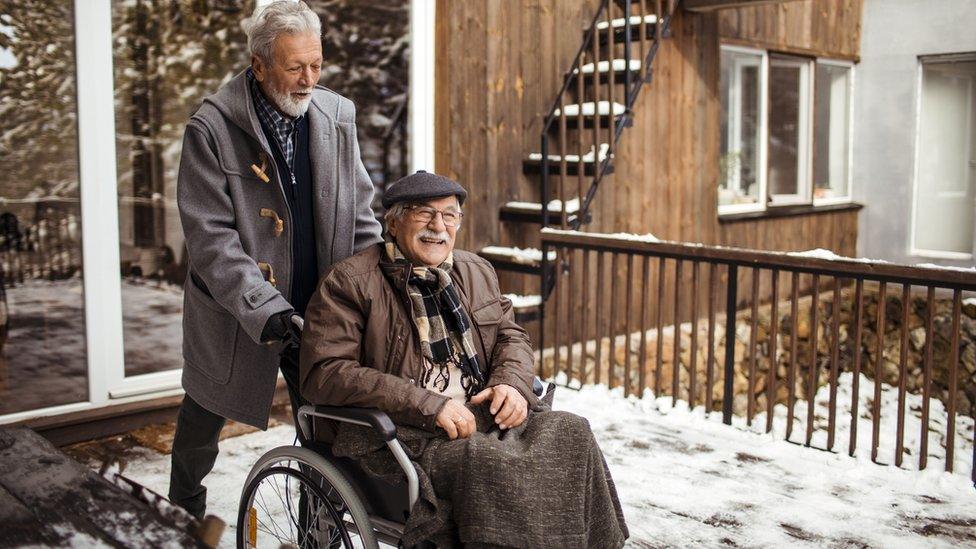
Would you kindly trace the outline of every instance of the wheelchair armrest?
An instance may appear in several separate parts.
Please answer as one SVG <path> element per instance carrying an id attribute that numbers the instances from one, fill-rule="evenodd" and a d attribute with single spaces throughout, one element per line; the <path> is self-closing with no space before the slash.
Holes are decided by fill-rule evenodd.
<path id="1" fill-rule="evenodd" d="M 544 387 L 543 383 L 537 375 L 533 380 L 532 385 L 532 390 L 534 394 L 538 397 L 543 397 Z"/>
<path id="2" fill-rule="evenodd" d="M 308 421 L 307 417 L 311 416 L 320 417 L 337 421 L 371 427 L 381 435 L 384 441 L 388 442 L 396 438 L 396 426 L 385 412 L 372 408 L 325 406 L 306 405 L 301 407 L 298 413 L 300 423 L 303 430 L 310 439 L 311 430 L 306 427 Z"/>

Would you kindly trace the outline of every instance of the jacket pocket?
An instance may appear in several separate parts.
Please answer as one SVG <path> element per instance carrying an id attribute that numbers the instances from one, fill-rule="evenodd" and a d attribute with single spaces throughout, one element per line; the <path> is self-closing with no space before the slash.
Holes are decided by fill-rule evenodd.
<path id="1" fill-rule="evenodd" d="M 502 308 L 499 300 L 494 300 L 483 305 L 472 312 L 471 317 L 482 340 L 486 360 L 490 365 L 491 357 L 491 352 L 495 345 L 499 323 L 502 315 Z"/>
<path id="2" fill-rule="evenodd" d="M 186 281 L 185 290 L 183 324 L 183 355 L 187 366 L 191 367 L 215 383 L 226 384 L 230 380 L 238 333 L 238 323 L 234 317 L 215 301 L 204 293 L 190 278 Z"/>

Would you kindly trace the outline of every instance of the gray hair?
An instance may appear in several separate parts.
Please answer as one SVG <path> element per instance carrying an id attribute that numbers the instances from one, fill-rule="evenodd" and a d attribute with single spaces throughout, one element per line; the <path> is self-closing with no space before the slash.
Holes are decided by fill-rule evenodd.
<path id="1" fill-rule="evenodd" d="M 397 202 L 390 207 L 384 214 L 384 225 L 388 228 L 393 221 L 397 221 L 401 219 L 407 210 L 412 204 L 405 202 Z"/>
<path id="2" fill-rule="evenodd" d="M 275 39 L 281 34 L 298 34 L 309 33 L 321 37 L 321 24 L 319 18 L 313 10 L 303 1 L 277 0 L 264 7 L 257 7 L 252 16 L 245 24 L 245 31 L 248 41 L 248 49 L 250 54 L 259 58 L 264 64 L 273 65 L 273 47 Z"/>

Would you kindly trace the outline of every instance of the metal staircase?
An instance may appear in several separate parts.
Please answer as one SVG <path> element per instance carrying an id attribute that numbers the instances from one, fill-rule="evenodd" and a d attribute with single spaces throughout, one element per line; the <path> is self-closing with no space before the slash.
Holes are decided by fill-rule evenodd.
<path id="1" fill-rule="evenodd" d="M 652 81 L 653 65 L 661 40 L 669 36 L 669 28 L 679 0 L 603 0 L 588 28 L 570 69 L 565 72 L 562 86 L 549 109 L 543 124 L 539 151 L 531 153 L 523 159 L 523 173 L 538 176 L 541 202 L 510 202 L 501 207 L 499 218 L 502 222 L 539 224 L 543 227 L 578 229 L 592 220 L 590 210 L 600 185 L 614 170 L 614 152 L 624 129 L 633 126 L 633 107 L 643 86 Z M 479 252 L 498 269 L 542 277 L 541 296 L 519 296 L 522 303 L 536 303 L 547 299 L 555 284 L 554 271 L 569 269 L 567 262 L 555 257 L 545 257 L 537 250 L 488 246 Z M 534 307 L 516 308 L 516 318 L 521 321 L 535 320 L 538 313 Z"/>

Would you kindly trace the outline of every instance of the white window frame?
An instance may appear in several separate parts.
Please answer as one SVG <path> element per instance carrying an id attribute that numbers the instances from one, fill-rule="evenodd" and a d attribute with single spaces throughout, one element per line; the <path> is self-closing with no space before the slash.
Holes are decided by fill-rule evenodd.
<path id="1" fill-rule="evenodd" d="M 768 67 L 768 53 L 764 50 L 740 46 L 724 44 L 720 46 L 721 51 L 760 56 L 759 81 L 760 112 L 759 117 L 759 135 L 757 151 L 758 157 L 758 171 L 759 193 L 757 202 L 752 204 L 736 204 L 718 205 L 718 215 L 764 211 L 767 193 L 767 173 L 766 169 L 768 142 L 768 87 L 767 83 Z M 735 148 L 731 145 L 740 141 L 740 135 L 730 124 L 728 140 L 731 148 Z M 734 101 L 730 101 L 730 110 L 734 109 L 741 112 L 741 94 L 735 94 Z M 738 70 L 733 74 L 738 75 Z M 735 133 L 734 138 L 730 133 Z"/>
<path id="2" fill-rule="evenodd" d="M 955 252 L 918 248 L 915 243 L 918 201 L 919 179 L 919 157 L 921 150 L 921 142 L 920 138 L 924 66 L 930 63 L 939 63 L 956 61 L 976 61 L 976 52 L 957 55 L 925 56 L 917 58 L 916 67 L 914 130 L 914 148 L 913 161 L 911 214 L 908 252 L 911 256 L 930 259 L 965 261 L 971 261 L 974 257 L 974 253 Z"/>
<path id="3" fill-rule="evenodd" d="M 854 195 L 853 188 L 854 116 L 854 106 L 855 66 L 854 62 L 834 59 L 818 58 L 815 65 L 822 65 L 847 68 L 849 76 L 847 90 L 847 126 L 848 130 L 847 178 L 846 185 L 848 193 L 844 196 L 818 199 L 814 196 L 813 201 L 814 206 L 841 204 L 850 203 Z M 816 98 L 815 93 L 816 72 L 813 76 L 814 86 L 814 94 L 812 98 L 815 107 Z M 815 182 L 811 180 L 811 194 L 815 191 Z"/>
<path id="4" fill-rule="evenodd" d="M 777 62 L 782 66 L 795 67 L 800 70 L 800 81 L 798 115 L 799 113 L 797 144 L 797 192 L 786 194 L 768 194 L 768 208 L 801 204 L 808 204 L 812 202 L 812 158 L 813 137 L 812 124 L 814 81 L 813 76 L 815 60 L 784 54 L 778 56 Z M 772 67 L 767 64 L 766 84 L 768 95 L 769 77 L 769 71 Z M 767 125 L 765 139 L 768 144 L 769 134 Z M 767 162 L 766 171 L 769 167 Z"/>
<path id="5" fill-rule="evenodd" d="M 801 102 L 805 102 L 806 108 L 800 108 L 800 123 L 804 130 L 799 137 L 806 142 L 800 149 L 800 165 L 797 170 L 802 179 L 797 183 L 801 193 L 785 195 L 770 195 L 768 191 L 768 159 L 769 61 L 770 51 L 732 44 L 720 44 L 720 50 L 762 56 L 760 80 L 760 102 L 761 106 L 760 121 L 762 137 L 759 144 L 760 167 L 759 171 L 760 199 L 756 204 L 738 204 L 718 205 L 718 216 L 743 213 L 762 212 L 778 207 L 808 204 L 813 207 L 852 203 L 854 194 L 853 164 L 854 154 L 854 98 L 856 65 L 850 61 L 828 58 L 809 58 L 782 51 L 783 56 L 795 57 L 796 63 L 806 65 L 805 74 L 806 84 L 801 91 Z M 847 196 L 814 199 L 813 164 L 813 152 L 815 130 L 813 122 L 815 103 L 816 68 L 818 64 L 837 66 L 848 68 L 850 76 L 848 84 L 848 123 Z M 739 138 L 728 135 L 730 145 Z"/>
<path id="6" fill-rule="evenodd" d="M 111 0 L 74 0 L 74 21 L 77 88 L 78 148 L 82 235 L 83 283 L 88 400 L 0 415 L 0 424 L 4 424 L 181 394 L 181 369 L 130 376 L 125 375 L 119 241 L 119 211 L 117 178 Z M 435 18 L 436 0 L 412 0 L 410 30 L 414 42 L 411 48 L 409 146 L 411 167 L 432 170 L 435 156 L 434 116 Z"/>

